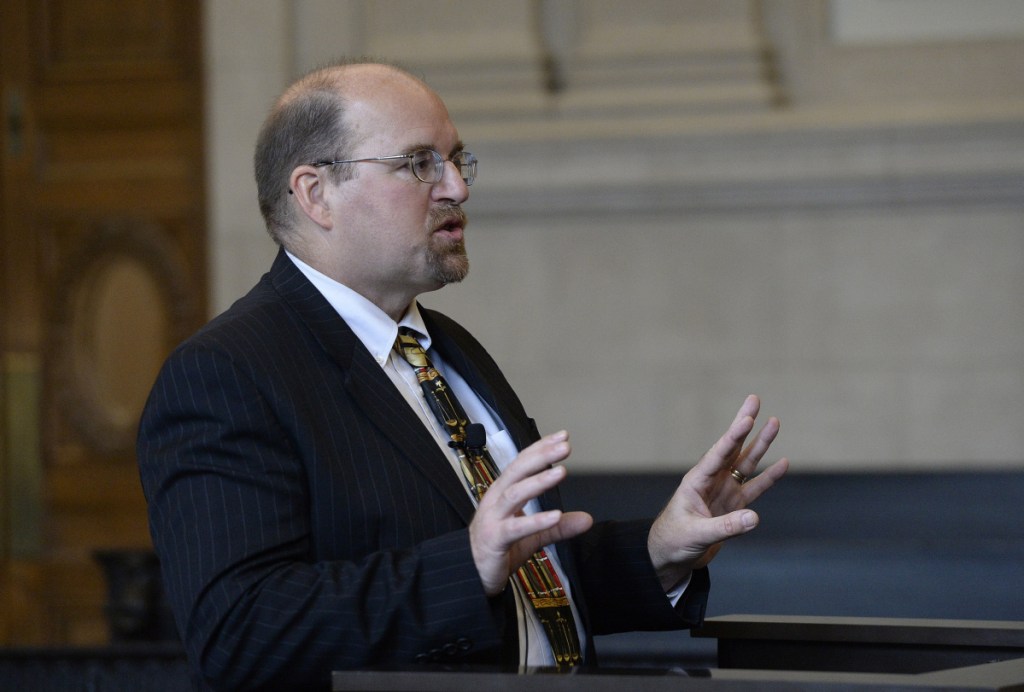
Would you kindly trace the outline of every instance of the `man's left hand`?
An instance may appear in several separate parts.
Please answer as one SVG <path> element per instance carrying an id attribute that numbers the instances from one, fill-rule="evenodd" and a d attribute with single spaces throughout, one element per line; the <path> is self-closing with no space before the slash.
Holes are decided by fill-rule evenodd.
<path id="1" fill-rule="evenodd" d="M 652 525 L 648 540 L 649 553 L 663 587 L 668 592 L 696 569 L 709 563 L 726 539 L 746 533 L 756 527 L 759 520 L 758 515 L 747 507 L 786 473 L 789 462 L 783 457 L 755 477 L 756 467 L 779 432 L 779 420 L 773 417 L 769 418 L 749 446 L 742 448 L 753 427 L 761 405 L 758 397 L 752 395 L 747 397 L 727 431 L 685 476 L 667 505 Z"/>

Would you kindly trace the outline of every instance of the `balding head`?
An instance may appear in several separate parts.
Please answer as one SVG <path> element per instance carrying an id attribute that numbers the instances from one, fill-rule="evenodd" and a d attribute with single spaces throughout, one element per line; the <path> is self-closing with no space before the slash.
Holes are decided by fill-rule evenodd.
<path id="1" fill-rule="evenodd" d="M 289 234 L 295 223 L 292 206 L 289 202 L 289 176 L 296 167 L 318 161 L 345 160 L 358 136 L 346 116 L 348 104 L 368 99 L 381 88 L 399 82 L 405 85 L 414 84 L 425 92 L 433 94 L 426 85 L 400 68 L 380 63 L 346 63 L 326 66 L 308 73 L 292 84 L 275 103 L 258 136 L 254 157 L 254 164 L 259 206 L 269 233 L 276 242 L 287 247 L 293 239 Z M 326 172 L 337 183 L 351 175 L 351 166 L 333 166 Z"/>

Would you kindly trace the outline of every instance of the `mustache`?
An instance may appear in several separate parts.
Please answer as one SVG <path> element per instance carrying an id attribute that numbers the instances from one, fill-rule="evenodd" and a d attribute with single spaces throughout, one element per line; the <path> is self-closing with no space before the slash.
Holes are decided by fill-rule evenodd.
<path id="1" fill-rule="evenodd" d="M 459 204 L 445 204 L 434 208 L 430 211 L 429 218 L 430 228 L 433 229 L 446 225 L 457 225 L 465 227 L 468 222 L 468 218 L 465 212 Z"/>

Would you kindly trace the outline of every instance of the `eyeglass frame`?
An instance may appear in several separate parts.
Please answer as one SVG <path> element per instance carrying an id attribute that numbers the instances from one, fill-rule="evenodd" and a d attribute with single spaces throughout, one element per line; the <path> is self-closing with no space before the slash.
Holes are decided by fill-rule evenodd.
<path id="1" fill-rule="evenodd" d="M 420 148 L 408 153 L 404 154 L 365 158 L 349 160 L 318 161 L 308 164 L 314 167 L 319 167 L 364 162 L 384 162 L 402 159 L 408 159 L 408 167 L 418 181 L 428 184 L 436 184 L 443 179 L 445 163 L 452 162 L 456 167 L 458 173 L 468 187 L 475 183 L 478 160 L 474 154 L 464 150 L 457 152 L 452 158 L 446 159 L 437 151 L 429 148 Z M 415 157 L 422 152 L 430 153 L 434 161 L 434 170 L 437 176 L 436 180 L 424 180 L 416 171 L 414 164 Z M 467 160 L 460 164 L 455 162 L 454 157 L 462 157 Z M 464 169 L 468 166 L 471 172 L 468 176 L 464 174 Z"/>

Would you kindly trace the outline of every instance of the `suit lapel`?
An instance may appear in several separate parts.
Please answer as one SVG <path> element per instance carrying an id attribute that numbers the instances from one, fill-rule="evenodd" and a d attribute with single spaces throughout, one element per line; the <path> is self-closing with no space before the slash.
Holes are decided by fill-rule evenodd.
<path id="1" fill-rule="evenodd" d="M 270 271 L 270 277 L 277 291 L 310 330 L 326 353 L 345 372 L 345 388 L 363 413 L 440 493 L 467 524 L 472 520 L 474 508 L 462 484 L 431 433 L 427 430 L 390 379 L 336 311 L 281 250 Z"/>
<path id="2" fill-rule="evenodd" d="M 475 339 L 471 339 L 461 328 L 454 329 L 451 320 L 433 311 L 421 307 L 420 312 L 431 335 L 432 347 L 438 351 L 447 363 L 457 371 L 471 387 L 498 415 L 516 446 L 520 450 L 531 444 L 539 438 L 534 422 L 527 415 L 514 391 L 490 356 Z"/>

